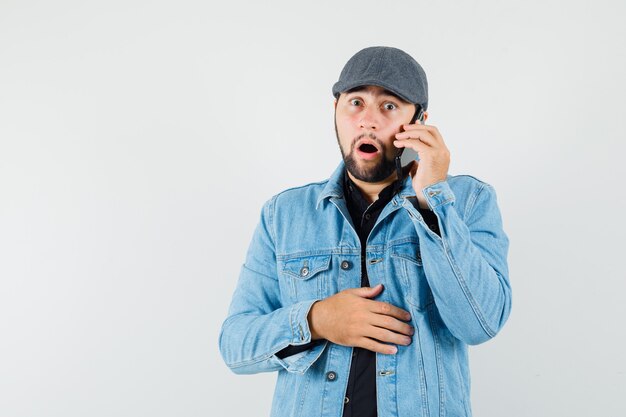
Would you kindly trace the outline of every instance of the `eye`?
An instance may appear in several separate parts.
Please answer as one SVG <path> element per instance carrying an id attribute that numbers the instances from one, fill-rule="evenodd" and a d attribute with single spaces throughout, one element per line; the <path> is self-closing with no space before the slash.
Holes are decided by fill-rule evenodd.
<path id="1" fill-rule="evenodd" d="M 397 108 L 397 107 L 394 103 L 388 102 L 384 104 L 385 109 L 388 110 L 392 110 Z"/>
<path id="2" fill-rule="evenodd" d="M 354 105 L 359 105 L 360 104 L 360 100 L 355 98 L 356 99 L 352 99 L 351 98 L 350 103 Z M 355 103 L 356 101 L 356 104 Z"/>

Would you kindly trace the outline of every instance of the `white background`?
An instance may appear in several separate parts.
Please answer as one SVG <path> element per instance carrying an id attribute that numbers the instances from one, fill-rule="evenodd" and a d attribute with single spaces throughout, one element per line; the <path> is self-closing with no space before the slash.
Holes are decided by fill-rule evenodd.
<path id="1" fill-rule="evenodd" d="M 413 55 L 426 70 L 430 84 L 429 123 L 438 127 L 452 153 L 451 174 L 469 173 L 495 186 L 511 246 L 509 256 L 514 307 L 509 322 L 494 340 L 471 349 L 473 413 L 477 416 L 626 416 L 626 356 L 624 352 L 624 220 L 626 56 L 623 1 L 442 1 L 230 2 L 217 5 L 209 1 L 0 1 L 0 415 L 5 416 L 268 416 L 276 374 L 234 376 L 223 363 L 216 343 L 262 203 L 282 189 L 327 178 L 341 160 L 333 129 L 331 88 L 347 59 L 363 47 L 378 45 L 395 46 Z"/>

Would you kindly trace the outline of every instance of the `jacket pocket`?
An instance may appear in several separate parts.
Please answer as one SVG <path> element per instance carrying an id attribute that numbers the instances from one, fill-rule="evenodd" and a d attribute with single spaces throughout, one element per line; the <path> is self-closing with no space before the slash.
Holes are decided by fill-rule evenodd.
<path id="1" fill-rule="evenodd" d="M 294 302 L 324 298 L 326 295 L 331 265 L 331 254 L 326 255 L 312 255 L 293 257 L 286 257 L 281 261 L 282 265 L 282 272 L 284 276 L 289 282 L 291 292 Z"/>
<path id="2" fill-rule="evenodd" d="M 399 277 L 403 284 L 405 294 L 403 295 L 407 301 L 419 310 L 425 310 L 433 301 L 433 297 L 424 272 L 422 258 L 420 250 L 419 243 L 411 241 L 395 244 L 390 247 L 390 253 L 392 261 L 392 273 Z"/>

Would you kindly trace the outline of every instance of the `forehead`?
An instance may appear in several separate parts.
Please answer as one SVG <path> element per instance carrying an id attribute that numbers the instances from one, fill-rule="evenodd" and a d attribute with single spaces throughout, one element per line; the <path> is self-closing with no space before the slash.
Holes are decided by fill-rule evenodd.
<path id="1" fill-rule="evenodd" d="M 358 86 L 341 93 L 347 95 L 353 93 L 368 93 L 373 95 L 378 96 L 392 97 L 404 103 L 410 104 L 392 92 L 384 88 L 379 86 L 369 85 L 362 86 Z"/>

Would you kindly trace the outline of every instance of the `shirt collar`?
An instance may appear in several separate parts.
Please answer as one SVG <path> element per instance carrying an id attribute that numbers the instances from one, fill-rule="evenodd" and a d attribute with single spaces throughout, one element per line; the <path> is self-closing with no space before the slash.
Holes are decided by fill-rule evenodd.
<path id="1" fill-rule="evenodd" d="M 397 185 L 397 180 L 387 186 L 380 192 L 376 201 L 371 204 L 368 202 L 363 193 L 358 187 L 350 178 L 346 170 L 344 170 L 344 195 L 347 201 L 349 199 L 352 204 L 356 204 L 360 211 L 365 211 L 370 205 L 376 205 L 385 204 L 390 201 L 395 193 Z"/>

